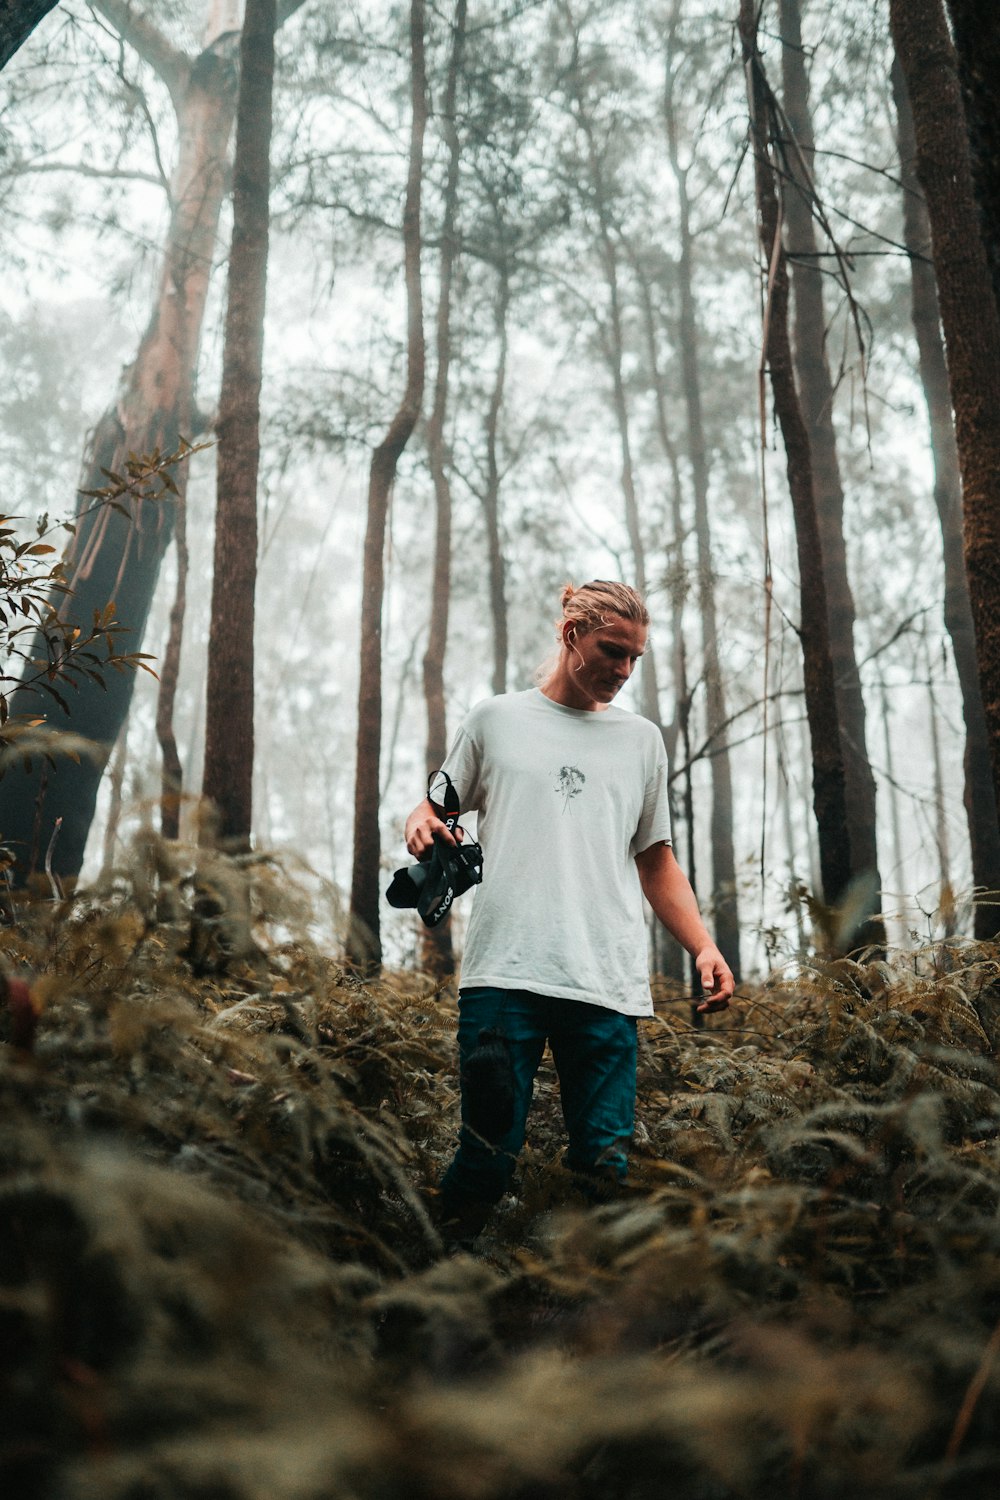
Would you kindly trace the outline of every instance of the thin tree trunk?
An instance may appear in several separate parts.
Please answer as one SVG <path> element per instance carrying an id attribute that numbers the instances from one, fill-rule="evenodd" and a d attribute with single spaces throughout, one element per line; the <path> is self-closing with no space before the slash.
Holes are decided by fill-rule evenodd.
<path id="1" fill-rule="evenodd" d="M 978 221 L 955 55 L 940 0 L 889 0 L 890 25 L 914 117 L 917 172 L 928 208 L 963 491 L 965 560 L 976 639 L 981 692 L 990 741 L 995 799 L 1000 807 L 1000 337 L 1000 319 Z"/>
<path id="2" fill-rule="evenodd" d="M 190 59 L 174 49 L 150 22 L 122 1 L 100 0 L 98 7 L 167 83 L 178 115 L 178 158 L 171 182 L 172 212 L 156 304 L 136 357 L 128 369 L 122 395 L 96 424 L 80 487 L 95 490 L 106 483 L 103 470 L 124 473 L 129 455 L 174 452 L 181 437 L 194 436 L 194 373 L 220 209 L 227 186 L 227 151 L 235 104 L 232 40 L 227 34 L 211 41 L 197 58 Z M 84 679 L 72 700 L 71 728 L 103 747 L 97 758 L 61 759 L 42 787 L 40 769 L 9 775 L 0 782 L 0 828 L 18 855 L 17 878 L 22 881 L 45 853 L 57 819 L 63 820 L 52 865 L 62 878 L 76 876 L 81 866 L 104 765 L 128 713 L 134 682 L 132 673 L 108 672 L 103 689 Z M 81 501 L 81 521 L 66 558 L 70 597 L 56 601 L 66 621 L 88 631 L 95 613 L 113 602 L 124 630 L 122 650 L 140 651 L 160 564 L 173 528 L 173 502 L 133 502 L 125 515 L 106 506 L 83 515 L 92 502 Z M 37 700 L 18 691 L 11 704 L 13 713 L 33 711 Z"/>
<path id="3" fill-rule="evenodd" d="M 928 412 L 934 468 L 934 498 L 942 533 L 945 594 L 944 619 L 951 641 L 962 698 L 966 734 L 964 802 L 970 840 L 973 882 L 979 893 L 1000 893 L 1000 837 L 989 738 L 981 695 L 974 628 L 963 551 L 961 481 L 946 362 L 942 340 L 935 272 L 930 259 L 931 237 L 926 208 L 914 168 L 916 149 L 909 98 L 898 58 L 892 70 L 903 199 L 904 240 L 910 256 L 912 312 L 921 379 Z M 974 904 L 974 932 L 979 940 L 990 939 L 997 932 L 997 907 L 986 901 Z"/>
<path id="4" fill-rule="evenodd" d="M 677 561 L 675 573 L 669 583 L 671 618 L 670 640 L 674 686 L 674 711 L 669 723 L 662 728 L 669 765 L 675 764 L 678 739 L 683 729 L 686 747 L 689 752 L 690 695 L 687 680 L 684 640 L 684 605 L 687 592 L 687 581 L 684 556 L 684 536 L 683 501 L 679 459 L 667 418 L 668 398 L 657 346 L 656 318 L 650 281 L 638 255 L 633 255 L 632 260 L 641 295 L 646 344 L 655 404 L 657 432 L 671 473 L 670 511 Z M 666 976 L 683 983 L 685 951 L 662 924 L 658 924 L 658 946 Z"/>
<path id="5" fill-rule="evenodd" d="M 240 76 L 233 183 L 233 229 L 218 427 L 217 505 L 206 699 L 205 759 L 202 792 L 217 816 L 216 835 L 224 848 L 245 849 L 251 844 L 254 747 L 254 611 L 257 557 L 257 495 L 260 407 L 269 228 L 270 157 L 276 0 L 247 0 L 240 50 Z"/>
<path id="6" fill-rule="evenodd" d="M 924 652 L 927 677 L 928 722 L 933 777 L 935 836 L 939 868 L 939 913 L 945 938 L 952 936 L 956 929 L 954 891 L 951 875 L 950 856 L 937 703 L 934 689 L 933 672 L 929 642 L 924 635 Z"/>
<path id="7" fill-rule="evenodd" d="M 174 542 L 177 567 L 175 594 L 169 617 L 168 638 L 160 673 L 160 683 L 157 702 L 156 731 L 162 759 L 161 794 L 161 831 L 164 839 L 179 839 L 183 784 L 183 768 L 176 739 L 174 713 L 182 652 L 189 559 L 186 525 L 186 476 L 178 482 Z"/>
<path id="8" fill-rule="evenodd" d="M 494 322 L 498 351 L 486 422 L 487 479 L 483 502 L 486 521 L 490 608 L 493 627 L 493 656 L 492 691 L 496 695 L 507 691 L 507 667 L 509 651 L 505 566 L 500 524 L 500 473 L 497 452 L 500 413 L 504 397 L 508 348 L 508 320 L 510 301 L 509 267 L 505 258 L 497 264 L 498 287 L 494 310 Z"/>
<path id="9" fill-rule="evenodd" d="M 122 811 L 124 782 L 127 759 L 127 733 L 128 725 L 126 721 L 119 735 L 110 761 L 109 776 L 109 804 L 103 839 L 101 876 L 106 878 L 114 868 Z"/>
<path id="10" fill-rule="evenodd" d="M 447 168 L 439 251 L 439 294 L 436 325 L 436 370 L 432 408 L 427 427 L 428 456 L 434 485 L 436 520 L 430 628 L 422 665 L 428 723 L 426 761 L 428 775 L 442 766 L 447 750 L 444 672 L 448 631 L 451 573 L 452 502 L 445 439 L 451 348 L 451 306 L 453 275 L 457 250 L 456 233 L 460 146 L 456 117 L 458 78 L 462 67 L 467 5 L 466 0 L 456 0 L 451 49 L 443 106 L 443 129 L 448 149 Z"/>
<path id="11" fill-rule="evenodd" d="M 875 917 L 881 885 L 877 855 L 876 789 L 867 749 L 865 705 L 854 642 L 855 607 L 849 579 L 843 524 L 844 500 L 833 419 L 834 391 L 827 354 L 823 283 L 811 205 L 815 149 L 799 0 L 780 0 L 784 112 L 795 138 L 783 155 L 790 180 L 784 195 L 794 309 L 794 363 L 801 406 L 809 435 L 829 620 L 829 632 L 841 735 L 853 877 L 870 880 L 873 890 L 871 917 L 859 937 L 866 944 L 884 945 L 884 927 Z"/>
<path id="12" fill-rule="evenodd" d="M 379 782 L 382 706 L 382 656 L 381 645 L 385 535 L 389 498 L 399 458 L 413 432 L 422 403 L 425 362 L 420 267 L 420 216 L 423 145 L 427 111 L 424 60 L 424 0 L 410 0 L 410 33 L 412 118 L 403 227 L 404 265 L 407 299 L 407 380 L 402 400 L 381 444 L 375 450 L 371 460 L 368 499 L 368 520 L 364 547 L 352 885 L 347 948 L 352 961 L 367 970 L 377 969 L 381 962 L 379 906 L 380 841 L 379 828 Z"/>
<path id="13" fill-rule="evenodd" d="M 635 585 L 642 596 L 647 592 L 645 550 L 635 483 L 630 425 L 623 370 L 625 341 L 623 332 L 617 249 L 607 201 L 607 185 L 600 153 L 597 146 L 576 51 L 576 24 L 569 5 L 564 3 L 561 8 L 574 37 L 574 63 L 571 80 L 575 103 L 575 120 L 586 144 L 590 200 L 596 212 L 598 225 L 597 244 L 608 296 L 607 324 L 599 330 L 605 361 L 611 381 L 612 406 L 618 431 L 621 460 L 620 480 L 623 494 L 626 527 L 633 559 Z M 663 732 L 654 650 L 648 644 L 642 660 L 640 688 L 643 714 Z"/>
<path id="14" fill-rule="evenodd" d="M 702 404 L 697 318 L 693 282 L 693 244 L 686 170 L 680 164 L 672 75 L 669 62 L 664 91 L 664 112 L 670 161 L 678 195 L 679 277 L 679 331 L 698 558 L 698 589 L 706 694 L 706 729 L 714 744 L 710 765 L 712 784 L 711 835 L 715 937 L 738 982 L 741 977 L 739 919 L 734 840 L 734 815 L 731 765 L 724 727 L 728 717 L 719 648 L 708 500 L 709 470 Z"/>
<path id="15" fill-rule="evenodd" d="M 996 0 L 947 0 L 958 63 L 970 147 L 973 181 L 996 302 L 1000 308 L 1000 111 L 997 104 L 997 90 L 1000 77 L 1000 10 Z"/>
<path id="16" fill-rule="evenodd" d="M 887 790 L 889 805 L 893 855 L 895 870 L 895 884 L 902 885 L 904 861 L 898 787 L 896 782 L 889 699 L 884 680 L 880 684 L 880 692 Z M 903 928 L 902 946 L 906 946 L 906 940 L 909 930 L 909 912 L 908 893 L 900 891 L 902 905 L 898 916 Z"/>
<path id="17" fill-rule="evenodd" d="M 796 391 L 788 329 L 788 278 L 773 165 L 770 158 L 771 122 L 767 89 L 757 47 L 757 21 L 755 0 L 740 0 L 739 25 L 746 74 L 755 160 L 755 172 L 760 238 L 765 263 L 770 269 L 764 357 L 769 368 L 775 407 L 786 450 L 787 474 L 795 524 L 800 586 L 800 627 L 805 697 L 811 744 L 813 798 L 818 834 L 823 896 L 827 908 L 838 908 L 846 897 L 851 879 L 850 843 L 847 826 L 845 786 L 833 667 L 829 649 L 827 604 L 808 435 Z"/>
<path id="18" fill-rule="evenodd" d="M 426 768 L 428 777 L 442 765 L 447 753 L 446 701 L 444 680 L 448 634 L 451 574 L 452 501 L 445 436 L 451 352 L 451 309 L 454 266 L 457 253 L 456 225 L 460 158 L 460 138 L 456 120 L 458 83 L 462 65 L 468 0 L 456 0 L 450 56 L 443 105 L 443 129 L 448 151 L 439 258 L 439 293 L 436 326 L 436 372 L 432 407 L 427 430 L 428 455 L 435 493 L 435 542 L 430 623 L 423 665 L 423 678 L 427 717 Z M 421 929 L 424 966 L 441 977 L 453 974 L 455 967 L 450 916 L 433 929 Z"/>
<path id="19" fill-rule="evenodd" d="M 0 68 L 4 67 L 44 17 L 55 7 L 57 0 L 0 0 Z"/>

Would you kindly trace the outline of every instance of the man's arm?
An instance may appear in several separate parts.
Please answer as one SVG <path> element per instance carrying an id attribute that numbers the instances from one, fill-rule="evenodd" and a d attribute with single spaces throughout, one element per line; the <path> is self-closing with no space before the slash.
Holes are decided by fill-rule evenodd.
<path id="1" fill-rule="evenodd" d="M 411 812 L 406 821 L 404 833 L 407 850 L 419 860 L 432 850 L 435 839 L 454 845 L 460 842 L 448 829 L 442 818 L 444 809 L 439 807 L 429 799 L 425 799 Z"/>
<path id="2" fill-rule="evenodd" d="M 697 1007 L 700 1012 L 726 1009 L 735 987 L 734 975 L 704 925 L 692 887 L 677 862 L 670 845 L 658 841 L 635 857 L 643 891 L 656 916 L 690 954 L 694 957 L 706 998 Z"/>

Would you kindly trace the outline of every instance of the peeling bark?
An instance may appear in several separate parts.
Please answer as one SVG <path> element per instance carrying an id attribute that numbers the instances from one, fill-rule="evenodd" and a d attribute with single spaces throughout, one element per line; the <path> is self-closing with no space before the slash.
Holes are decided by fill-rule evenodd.
<path id="1" fill-rule="evenodd" d="M 191 60 L 176 52 L 149 22 L 130 7 L 103 2 L 101 9 L 113 20 L 121 11 L 123 34 L 167 80 L 178 109 L 178 160 L 171 179 L 172 210 L 156 303 L 136 356 L 126 372 L 120 397 L 96 424 L 82 475 L 81 489 L 97 489 L 107 482 L 101 470 L 124 471 L 129 454 L 175 451 L 180 437 L 194 438 L 194 375 L 221 205 L 228 186 L 227 152 L 235 105 L 236 83 L 231 36 L 223 36 Z M 42 784 L 41 771 L 11 773 L 0 782 L 0 831 L 19 857 L 15 877 L 23 883 L 48 846 L 57 818 L 63 825 L 53 853 L 53 869 L 63 880 L 79 874 L 104 765 L 127 715 L 134 683 L 132 673 L 105 673 L 105 690 L 85 680 L 72 698 L 71 729 L 95 741 L 101 753 L 78 764 L 62 759 Z M 83 500 L 79 528 L 66 558 L 71 595 L 59 605 L 64 618 L 88 631 L 95 613 L 113 601 L 126 634 L 120 639 L 123 651 L 140 651 L 160 566 L 173 529 L 173 502 L 133 502 L 126 515 L 106 507 L 83 515 L 92 502 Z M 12 713 L 36 711 L 37 699 L 18 690 L 12 701 Z"/>

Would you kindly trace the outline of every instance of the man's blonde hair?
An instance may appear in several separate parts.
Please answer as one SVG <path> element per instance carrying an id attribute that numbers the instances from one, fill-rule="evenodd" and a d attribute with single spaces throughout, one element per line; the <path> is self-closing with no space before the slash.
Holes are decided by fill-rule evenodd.
<path id="1" fill-rule="evenodd" d="M 616 617 L 645 626 L 649 626 L 649 614 L 641 595 L 629 585 L 612 581 L 594 580 L 577 588 L 567 582 L 561 594 L 562 616 L 557 623 L 557 632 L 561 640 L 563 624 L 572 620 L 585 633 L 610 623 L 611 617 Z"/>

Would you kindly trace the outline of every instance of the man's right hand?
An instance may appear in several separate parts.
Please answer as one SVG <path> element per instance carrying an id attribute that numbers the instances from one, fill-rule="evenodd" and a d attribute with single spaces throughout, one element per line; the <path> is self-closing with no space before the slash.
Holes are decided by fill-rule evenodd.
<path id="1" fill-rule="evenodd" d="M 429 799 L 425 799 L 409 816 L 406 821 L 404 835 L 407 849 L 416 859 L 420 860 L 430 853 L 436 840 L 455 845 L 460 842 L 461 830 L 458 839 L 450 832 L 440 815 L 441 809 L 437 808 Z"/>

